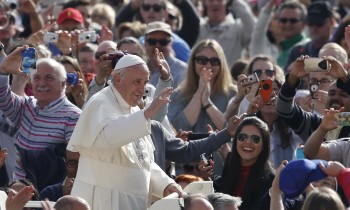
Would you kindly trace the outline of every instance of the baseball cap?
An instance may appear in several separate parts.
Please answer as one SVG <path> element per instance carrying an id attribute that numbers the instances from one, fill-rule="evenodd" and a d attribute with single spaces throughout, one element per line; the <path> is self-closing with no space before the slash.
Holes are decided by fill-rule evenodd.
<path id="1" fill-rule="evenodd" d="M 127 54 L 120 58 L 119 60 L 115 66 L 114 71 L 118 71 L 117 72 L 127 67 L 128 67 L 140 64 L 146 64 L 144 60 L 138 56 L 136 55 L 131 54 Z"/>
<path id="2" fill-rule="evenodd" d="M 57 22 L 58 24 L 62 24 L 64 21 L 69 20 L 74 20 L 80 23 L 83 23 L 84 21 L 82 14 L 77 10 L 73 8 L 67 8 L 60 12 L 58 18 Z"/>
<path id="3" fill-rule="evenodd" d="M 284 192 L 285 198 L 291 199 L 296 197 L 303 193 L 307 187 L 310 183 L 316 181 L 326 178 L 327 176 L 321 169 L 318 165 L 322 162 L 324 166 L 328 165 L 327 161 L 321 160 L 317 160 L 300 159 L 294 160 L 289 162 L 282 171 L 280 175 L 280 180 L 279 185 L 280 189 Z"/>
<path id="4" fill-rule="evenodd" d="M 147 35 L 147 34 L 158 31 L 164 32 L 170 35 L 172 34 L 171 28 L 170 25 L 161 21 L 156 21 L 152 22 L 148 24 L 147 25 L 145 34 Z"/>
<path id="5" fill-rule="evenodd" d="M 332 9 L 329 3 L 325 1 L 314 1 L 308 8 L 308 13 L 306 19 L 308 24 L 312 24 L 321 25 L 324 23 L 327 18 L 329 18 L 333 17 Z"/>

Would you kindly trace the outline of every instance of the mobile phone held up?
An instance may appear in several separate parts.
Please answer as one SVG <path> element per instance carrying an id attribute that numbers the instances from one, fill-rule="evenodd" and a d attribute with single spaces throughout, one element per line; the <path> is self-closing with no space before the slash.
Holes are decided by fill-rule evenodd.
<path id="1" fill-rule="evenodd" d="M 334 120 L 339 124 L 337 125 L 344 126 L 350 126 L 350 112 L 338 112 L 340 113 L 335 113 L 334 116 Z"/>
<path id="2" fill-rule="evenodd" d="M 314 71 L 329 71 L 330 69 L 330 65 L 328 61 L 321 58 L 308 58 L 304 60 L 305 68 L 304 66 L 305 71 L 309 72 Z"/>
<path id="3" fill-rule="evenodd" d="M 261 80 L 259 91 L 259 93 L 261 96 L 264 103 L 267 104 L 269 103 L 272 91 L 273 91 L 272 80 Z"/>
<path id="4" fill-rule="evenodd" d="M 211 159 L 212 160 L 213 159 L 212 154 L 208 155 L 205 153 L 204 153 L 200 155 L 200 159 L 207 165 L 205 166 L 209 166 L 210 164 L 209 160 Z"/>
<path id="5" fill-rule="evenodd" d="M 22 51 L 22 63 L 21 68 L 22 66 L 22 71 L 26 74 L 30 74 L 35 68 L 36 70 L 36 49 L 31 47 Z"/>

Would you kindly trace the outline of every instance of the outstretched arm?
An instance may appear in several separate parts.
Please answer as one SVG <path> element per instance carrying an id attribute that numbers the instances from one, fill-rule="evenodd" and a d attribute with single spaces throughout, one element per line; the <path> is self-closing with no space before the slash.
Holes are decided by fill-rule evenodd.
<path id="1" fill-rule="evenodd" d="M 330 156 L 329 151 L 326 145 L 322 145 L 323 142 L 326 135 L 328 131 L 335 129 L 338 125 L 337 124 L 334 120 L 334 113 L 344 110 L 343 109 L 342 107 L 339 111 L 337 111 L 332 108 L 329 110 L 325 110 L 324 118 L 323 119 L 320 125 L 315 131 L 309 138 L 306 142 L 305 146 L 304 147 L 304 156 L 310 159 L 319 159 L 330 160 Z"/>

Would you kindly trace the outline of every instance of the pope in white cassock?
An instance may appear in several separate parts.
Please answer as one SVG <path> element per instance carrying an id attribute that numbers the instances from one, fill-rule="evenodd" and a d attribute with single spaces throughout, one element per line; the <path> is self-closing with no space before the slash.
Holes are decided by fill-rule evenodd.
<path id="1" fill-rule="evenodd" d="M 148 208 L 150 195 L 161 197 L 173 192 L 182 193 L 181 189 L 159 167 L 153 160 L 154 147 L 150 135 L 150 120 L 162 106 L 168 103 L 171 89 L 163 91 L 146 110 L 140 110 L 137 105 L 144 94 L 146 84 L 149 79 L 149 71 L 145 62 L 137 56 L 127 54 L 119 60 L 112 74 L 113 78 L 112 84 L 93 96 L 85 106 L 76 126 L 69 143 L 67 149 L 80 153 L 78 171 L 71 194 L 85 199 L 93 210 L 142 210 Z"/>

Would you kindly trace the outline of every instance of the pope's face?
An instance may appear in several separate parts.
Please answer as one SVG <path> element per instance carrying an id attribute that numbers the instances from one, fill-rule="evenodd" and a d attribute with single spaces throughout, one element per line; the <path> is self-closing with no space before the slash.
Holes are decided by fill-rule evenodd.
<path id="1" fill-rule="evenodd" d="M 119 74 L 116 74 L 114 78 L 115 79 L 115 83 L 114 83 L 116 88 L 122 96 L 125 101 L 131 106 L 133 107 L 138 105 L 138 103 L 142 98 L 144 94 L 146 85 L 149 79 L 149 71 L 146 65 L 144 64 L 141 64 L 129 67 Z"/>

